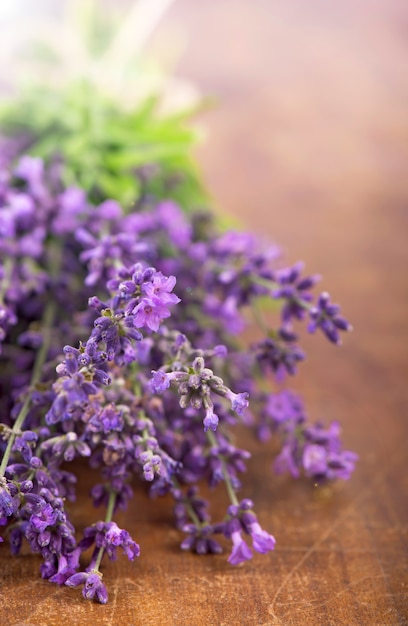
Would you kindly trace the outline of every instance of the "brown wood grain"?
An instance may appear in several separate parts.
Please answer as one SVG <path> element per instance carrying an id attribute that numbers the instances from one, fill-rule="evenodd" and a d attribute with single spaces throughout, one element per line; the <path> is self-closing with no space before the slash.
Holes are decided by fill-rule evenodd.
<path id="1" fill-rule="evenodd" d="M 178 551 L 179 533 L 172 527 L 169 500 L 151 501 L 140 491 L 128 511 L 117 518 L 141 544 L 142 556 L 133 564 L 121 559 L 103 568 L 111 597 L 107 607 L 84 602 L 78 591 L 57 587 L 38 578 L 38 558 L 28 554 L 11 559 L 5 546 L 0 547 L 1 586 L 0 625 L 66 626 L 87 624 L 100 626 L 305 625 L 319 626 L 389 625 L 408 624 L 407 534 L 408 530 L 407 377 L 408 87 L 408 6 L 403 0 L 307 0 L 269 0 L 200 2 L 178 0 L 160 28 L 157 38 L 173 32 L 186 43 L 179 70 L 199 83 L 205 92 L 218 95 L 220 107 L 204 115 L 202 122 L 209 131 L 207 143 L 197 152 L 217 204 L 244 221 L 251 229 L 280 241 L 291 260 L 304 259 L 310 271 L 324 273 L 324 285 L 342 305 L 356 330 L 338 350 L 319 337 L 305 339 L 309 357 L 298 378 L 297 388 L 306 396 L 311 417 L 342 420 L 346 445 L 361 455 L 357 471 L 350 482 L 321 489 L 270 474 L 272 450 L 250 443 L 253 454 L 242 492 L 254 498 L 262 524 L 277 536 L 276 552 L 233 569 L 226 562 L 226 556 L 198 557 Z M 85 497 L 91 476 L 81 474 L 81 494 L 72 516 L 79 530 L 96 517 Z M 214 508 L 225 503 L 223 493 L 214 495 Z"/>

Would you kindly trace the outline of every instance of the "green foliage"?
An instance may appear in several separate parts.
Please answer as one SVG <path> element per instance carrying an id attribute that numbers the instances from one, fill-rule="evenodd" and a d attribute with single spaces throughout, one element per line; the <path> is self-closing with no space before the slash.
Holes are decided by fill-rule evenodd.
<path id="1" fill-rule="evenodd" d="M 150 175 L 144 185 L 143 192 L 174 198 L 186 209 L 200 206 L 206 199 L 191 152 L 193 146 L 197 139 L 197 132 L 190 126 L 191 111 L 166 116 L 159 112 L 159 100 L 155 97 L 148 98 L 131 111 L 122 110 L 113 99 L 109 100 L 93 89 L 91 84 L 83 80 L 64 89 L 31 88 L 0 106 L 0 132 L 6 135 L 25 137 L 29 154 L 42 157 L 47 163 L 58 154 L 63 158 L 65 184 L 83 186 L 95 201 L 108 197 L 116 198 L 126 208 L 140 195 L 140 177 L 134 175 L 137 170 L 149 168 Z"/>

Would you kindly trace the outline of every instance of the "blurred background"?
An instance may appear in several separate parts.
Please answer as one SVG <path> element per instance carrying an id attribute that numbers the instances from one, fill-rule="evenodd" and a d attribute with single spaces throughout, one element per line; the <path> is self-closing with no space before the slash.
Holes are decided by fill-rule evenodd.
<path id="1" fill-rule="evenodd" d="M 408 6 L 405 0 L 307 0 L 243 0 L 208 2 L 185 0 L 97 0 L 59 0 L 2 0 L 0 4 L 0 82 L 3 93 L 38 80 L 57 86 L 84 74 L 128 108 L 145 94 L 167 88 L 172 106 L 181 107 L 200 101 L 200 96 L 214 100 L 209 112 L 196 118 L 208 136 L 198 153 L 208 184 L 218 205 L 242 219 L 249 215 L 254 228 L 264 229 L 264 216 L 274 214 L 274 232 L 279 240 L 298 247 L 313 241 L 314 207 L 325 204 L 328 212 L 318 226 L 328 245 L 334 246 L 341 231 L 353 236 L 350 220 L 358 220 L 359 208 L 369 203 L 374 213 L 384 201 L 388 211 L 401 211 L 408 194 L 408 125 L 406 112 L 408 100 L 407 51 Z M 336 207 L 342 208 L 334 219 Z"/>

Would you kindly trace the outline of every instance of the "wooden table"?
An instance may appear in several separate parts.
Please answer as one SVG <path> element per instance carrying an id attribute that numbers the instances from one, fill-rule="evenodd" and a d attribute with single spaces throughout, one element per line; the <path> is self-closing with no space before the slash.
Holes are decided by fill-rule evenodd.
<path id="1" fill-rule="evenodd" d="M 54 586 L 38 578 L 38 559 L 30 554 L 12 560 L 4 546 L 0 552 L 3 579 L 0 603 L 1 625 L 62 626 L 88 624 L 92 626 L 308 625 L 317 626 L 389 625 L 408 624 L 407 513 L 407 339 L 408 119 L 407 42 L 408 8 L 404 0 L 307 0 L 270 0 L 199 2 L 178 0 L 164 21 L 156 37 L 184 33 L 186 46 L 180 65 L 183 73 L 199 83 L 204 92 L 217 94 L 221 105 L 201 118 L 210 135 L 198 155 L 217 204 L 247 223 L 251 229 L 280 241 L 291 260 L 304 259 L 311 272 L 324 272 L 324 285 L 341 304 L 356 329 L 338 350 L 319 337 L 304 340 L 310 355 L 298 378 L 296 387 L 304 394 L 312 417 L 342 420 L 346 445 L 360 454 L 358 469 L 350 482 L 325 489 L 315 489 L 305 482 L 273 477 L 269 471 L 273 450 L 250 443 L 254 455 L 242 491 L 255 499 L 262 524 L 277 536 L 276 552 L 233 569 L 226 562 L 226 556 L 198 557 L 180 552 L 167 501 L 149 501 L 142 492 L 119 520 L 141 544 L 143 554 L 133 565 L 122 558 L 104 568 L 111 599 L 106 607 L 84 602 L 79 592 Z M 79 529 L 95 518 L 86 501 L 88 475 L 81 476 L 82 495 L 72 515 Z M 215 496 L 215 503 L 223 507 L 222 494 Z"/>

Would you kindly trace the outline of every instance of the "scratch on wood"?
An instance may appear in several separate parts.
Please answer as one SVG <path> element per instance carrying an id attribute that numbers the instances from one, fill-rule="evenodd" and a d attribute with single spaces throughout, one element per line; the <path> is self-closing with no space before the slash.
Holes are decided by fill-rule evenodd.
<path id="1" fill-rule="evenodd" d="M 309 601 L 309 606 L 302 602 L 286 602 L 285 606 L 289 607 L 293 607 L 300 606 L 296 610 L 304 612 L 317 609 L 327 605 L 337 599 L 345 593 L 349 591 L 351 587 L 355 587 L 368 580 L 383 579 L 383 575 L 376 576 L 365 576 L 358 579 L 349 583 L 341 590 L 333 595 L 329 598 L 323 602 L 313 603 L 313 601 Z M 287 612 L 281 617 L 284 618 Z"/>
<path id="2" fill-rule="evenodd" d="M 70 596 L 69 592 L 70 590 L 65 587 L 56 587 L 50 583 L 50 591 L 46 598 L 39 602 L 35 607 L 24 620 L 26 622 L 30 622 L 34 618 L 35 618 L 39 615 L 41 615 L 43 607 L 53 599 L 58 596 Z M 37 581 L 41 583 L 44 584 L 44 581 Z"/>
<path id="3" fill-rule="evenodd" d="M 278 588 L 274 596 L 271 604 L 268 610 L 272 618 L 278 620 L 275 610 L 277 600 L 282 591 L 296 572 L 316 550 L 319 545 L 328 538 L 333 531 L 339 526 L 350 513 L 354 507 L 366 498 L 372 490 L 372 487 L 368 487 L 360 496 L 360 497 L 353 501 L 341 516 L 335 520 L 305 553 L 302 557 L 292 568 L 284 579 L 282 583 Z"/>
<path id="4" fill-rule="evenodd" d="M 311 547 L 307 550 L 303 556 L 290 571 L 277 590 L 271 604 L 268 609 L 269 613 L 274 620 L 274 624 L 279 624 L 279 619 L 275 613 L 276 603 L 278 598 L 282 591 L 296 572 L 307 560 L 312 554 L 316 552 L 317 547 L 339 526 L 350 513 L 355 506 L 359 504 L 367 498 L 373 490 L 375 485 L 384 478 L 380 470 L 372 478 L 371 485 L 364 490 L 349 506 L 341 516 L 334 522 L 329 527 Z M 399 449 L 403 452 L 398 455 L 394 456 L 393 461 L 389 468 L 397 466 L 405 456 L 405 449 Z M 382 570 L 383 574 L 380 578 L 386 578 L 384 571 Z"/>
<path id="5" fill-rule="evenodd" d="M 113 593 L 112 606 L 112 610 L 108 626 L 114 626 L 115 624 L 114 620 L 117 604 L 118 593 L 119 587 L 119 580 L 117 577 L 114 584 Z"/>

